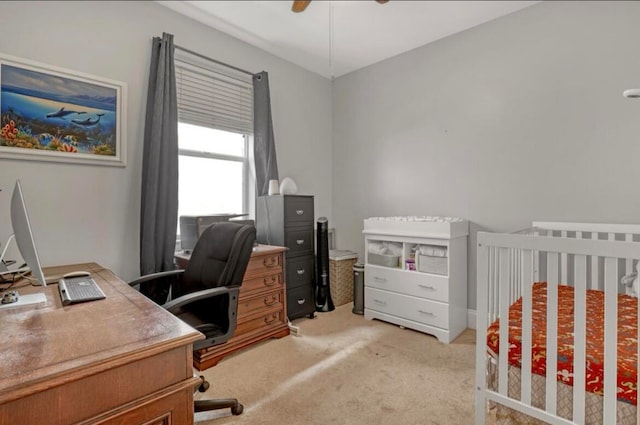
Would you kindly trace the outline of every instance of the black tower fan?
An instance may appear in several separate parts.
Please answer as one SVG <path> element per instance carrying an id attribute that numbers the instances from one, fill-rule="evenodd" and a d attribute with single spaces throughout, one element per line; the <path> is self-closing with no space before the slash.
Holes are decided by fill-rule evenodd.
<path id="1" fill-rule="evenodd" d="M 316 254 L 317 258 L 316 265 L 316 286 L 315 299 L 316 311 L 323 312 L 333 311 L 335 308 L 331 298 L 330 289 L 329 258 L 328 235 L 328 220 L 324 217 L 320 217 L 317 222 L 317 243 Z"/>

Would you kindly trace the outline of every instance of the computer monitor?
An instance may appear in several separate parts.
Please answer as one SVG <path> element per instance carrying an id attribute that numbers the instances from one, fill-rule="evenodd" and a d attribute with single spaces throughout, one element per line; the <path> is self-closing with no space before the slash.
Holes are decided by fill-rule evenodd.
<path id="1" fill-rule="evenodd" d="M 17 180 L 12 195 L 10 209 L 11 221 L 15 240 L 23 259 L 40 285 L 46 286 L 46 280 L 41 267 L 28 216 L 27 210 L 19 180 Z"/>

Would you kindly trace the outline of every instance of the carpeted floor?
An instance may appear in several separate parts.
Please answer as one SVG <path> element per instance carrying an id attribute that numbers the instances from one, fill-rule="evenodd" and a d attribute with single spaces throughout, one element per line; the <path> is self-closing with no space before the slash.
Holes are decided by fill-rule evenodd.
<path id="1" fill-rule="evenodd" d="M 223 359 L 218 365 L 203 372 L 211 387 L 206 393 L 198 394 L 195 398 L 236 397 L 246 408 L 241 416 L 231 416 L 228 410 L 198 413 L 195 418 L 199 425 L 323 424 L 350 425 L 394 424 L 415 425 L 474 424 L 474 401 L 475 331 L 467 329 L 451 344 L 440 343 L 435 337 L 376 320 L 370 321 L 351 312 L 352 304 L 345 304 L 328 313 L 317 313 L 315 319 L 302 318 L 293 321 L 300 329 L 300 335 L 270 340 Z"/>

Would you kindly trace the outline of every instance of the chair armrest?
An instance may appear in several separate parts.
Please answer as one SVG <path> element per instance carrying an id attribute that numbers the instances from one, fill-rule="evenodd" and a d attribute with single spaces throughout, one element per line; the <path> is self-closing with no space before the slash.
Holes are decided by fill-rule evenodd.
<path id="1" fill-rule="evenodd" d="M 142 276 L 136 279 L 129 283 L 130 286 L 137 286 L 145 282 L 151 281 L 162 278 L 172 276 L 179 276 L 185 273 L 183 269 L 178 270 L 173 270 L 155 273 L 150 274 Z"/>
<path id="2" fill-rule="evenodd" d="M 223 286 L 221 287 L 212 288 L 187 294 L 172 300 L 162 305 L 163 308 L 173 313 L 177 313 L 181 307 L 199 300 L 221 295 L 226 294 L 231 294 L 235 293 L 236 297 L 238 296 L 240 287 L 229 287 Z"/>

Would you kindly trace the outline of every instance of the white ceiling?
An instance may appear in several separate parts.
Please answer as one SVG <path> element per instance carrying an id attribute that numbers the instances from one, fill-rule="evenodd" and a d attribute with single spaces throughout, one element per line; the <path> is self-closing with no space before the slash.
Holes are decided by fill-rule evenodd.
<path id="1" fill-rule="evenodd" d="M 384 5 L 372 0 L 346 1 L 313 0 L 302 13 L 291 12 L 292 1 L 237 1 L 157 1 L 162 5 L 325 77 L 337 77 L 434 41 L 532 5 L 539 1 L 441 1 L 391 0 Z"/>

